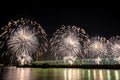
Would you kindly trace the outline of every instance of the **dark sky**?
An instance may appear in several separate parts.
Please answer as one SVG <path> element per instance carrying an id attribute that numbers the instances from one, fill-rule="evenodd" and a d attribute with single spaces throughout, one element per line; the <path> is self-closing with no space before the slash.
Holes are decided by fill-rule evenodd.
<path id="1" fill-rule="evenodd" d="M 66 25 L 66 26 L 70 25 L 74 25 L 79 26 L 85 30 L 89 35 L 90 37 L 98 35 L 103 36 L 107 38 L 112 37 L 110 36 L 120 35 L 120 9 L 118 5 L 114 5 L 98 4 L 75 4 L 77 5 L 69 4 L 70 5 L 62 4 L 51 5 L 43 4 L 45 5 L 38 4 L 40 5 L 31 4 L 28 6 L 23 6 L 22 8 L 22 3 L 20 7 L 14 6 L 16 7 L 9 7 L 9 6 L 5 8 L 0 8 L 1 9 L 0 14 L 0 26 L 4 26 L 7 25 L 8 21 L 12 19 L 15 20 L 16 20 L 22 17 L 25 18 L 29 18 L 34 20 L 38 22 L 45 30 L 49 37 L 51 36 L 53 32 L 54 32 L 62 25 Z"/>

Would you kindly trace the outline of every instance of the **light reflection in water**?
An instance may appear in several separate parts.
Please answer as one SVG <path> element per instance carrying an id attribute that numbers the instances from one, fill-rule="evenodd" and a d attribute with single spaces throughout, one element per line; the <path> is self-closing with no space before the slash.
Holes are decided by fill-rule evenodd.
<path id="1" fill-rule="evenodd" d="M 67 80 L 66 76 L 68 75 L 66 75 L 67 73 L 65 68 L 64 73 L 64 80 Z"/>
<path id="2" fill-rule="evenodd" d="M 85 78 L 85 70 L 82 70 L 82 78 Z"/>
<path id="3" fill-rule="evenodd" d="M 65 69 L 64 72 L 64 80 L 79 80 L 81 78 L 82 74 L 80 73 L 81 69 L 77 70 L 79 69 Z"/>
<path id="4" fill-rule="evenodd" d="M 20 73 L 20 80 L 24 80 L 24 77 L 25 73 L 23 68 L 21 68 L 20 72 L 18 69 L 18 76 Z"/>
<path id="5" fill-rule="evenodd" d="M 103 75 L 102 70 L 99 70 L 100 80 L 103 80 Z"/>
<path id="6" fill-rule="evenodd" d="M 111 80 L 110 70 L 107 70 L 107 80 Z"/>
<path id="7" fill-rule="evenodd" d="M 17 80 L 30 80 L 34 77 L 30 76 L 32 75 L 31 68 L 20 68 L 22 69 L 18 68 L 17 67 L 17 71 L 16 78 Z M 19 79 L 17 79 L 17 78 L 18 78 Z"/>
<path id="8" fill-rule="evenodd" d="M 118 80 L 119 78 L 119 74 L 117 70 L 114 71 L 115 73 L 114 72 L 115 76 L 115 80 Z"/>
<path id="9" fill-rule="evenodd" d="M 96 79 L 96 70 L 93 70 L 93 78 Z"/>
<path id="10" fill-rule="evenodd" d="M 72 70 L 70 68 L 68 71 L 68 80 L 71 80 L 73 75 L 72 74 Z"/>
<path id="11" fill-rule="evenodd" d="M 1 69 L 0 67 L 0 80 L 120 80 L 120 70 L 116 70 L 104 69 L 87 69 L 71 68 L 48 68 L 44 69 L 40 68 L 12 68 L 8 67 L 10 68 L 5 68 Z"/>
<path id="12" fill-rule="evenodd" d="M 2 79 L 0 79 L 1 80 L 33 80 L 34 78 L 33 79 L 31 68 L 22 68 L 10 67 L 6 67 L 2 69 L 3 75 L 2 74 Z"/>
<path id="13" fill-rule="evenodd" d="M 88 70 L 88 80 L 92 79 L 91 78 L 90 70 Z"/>

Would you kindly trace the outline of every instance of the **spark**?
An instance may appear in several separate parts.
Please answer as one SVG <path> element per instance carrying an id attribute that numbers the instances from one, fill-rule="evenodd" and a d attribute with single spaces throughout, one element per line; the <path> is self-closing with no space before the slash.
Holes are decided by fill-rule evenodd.
<path id="1" fill-rule="evenodd" d="M 63 27 L 59 27 L 61 28 L 55 31 L 57 32 L 53 33 L 53 37 L 51 38 L 49 44 L 50 42 L 50 53 L 52 54 L 49 54 L 53 57 L 55 58 L 53 59 L 60 60 L 65 60 L 66 56 L 68 59 L 68 56 L 72 56 L 71 60 L 72 59 L 77 59 L 79 56 L 79 58 L 83 58 L 84 57 L 83 53 L 84 54 L 82 50 L 84 50 L 85 46 L 86 45 L 88 40 L 88 36 L 85 31 L 81 28 L 74 26 L 61 26 Z"/>
<path id="2" fill-rule="evenodd" d="M 111 43 L 110 48 L 110 52 L 112 56 L 113 59 L 113 57 L 116 58 L 120 57 L 120 37 L 118 36 L 113 36 L 115 37 L 111 37 L 110 40 Z"/>
<path id="3" fill-rule="evenodd" d="M 98 37 L 93 37 L 91 40 L 89 47 L 89 51 L 88 56 L 90 58 L 98 58 L 98 57 L 102 58 L 106 57 L 106 56 L 108 52 L 106 41 L 106 39 L 102 37 L 96 36 Z"/>
<path id="4" fill-rule="evenodd" d="M 9 56 L 10 58 L 11 63 L 14 63 L 27 64 L 32 62 L 32 60 L 36 60 L 37 51 L 41 52 L 38 54 L 41 54 L 46 53 L 47 49 L 47 35 L 46 33 L 41 26 L 37 22 L 29 20 L 30 19 L 25 19 L 21 18 L 21 19 L 16 20 L 18 21 L 13 21 L 13 20 L 8 23 L 8 25 L 7 25 L 1 29 L 2 31 L 1 35 L 0 36 L 1 42 L 0 40 L 1 44 L 0 42 L 1 49 L 4 49 L 2 53 L 0 53 L 4 56 L 2 57 L 4 60 L 5 56 Z M 17 59 L 16 63 L 15 60 L 15 59 Z M 8 55 L 5 55 L 6 54 Z"/>

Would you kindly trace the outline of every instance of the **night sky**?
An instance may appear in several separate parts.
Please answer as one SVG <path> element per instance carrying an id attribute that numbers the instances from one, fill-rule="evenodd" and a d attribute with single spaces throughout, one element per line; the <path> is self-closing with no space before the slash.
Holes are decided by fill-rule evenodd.
<path id="1" fill-rule="evenodd" d="M 41 25 L 48 35 L 49 39 L 52 35 L 52 33 L 53 33 L 62 25 L 68 26 L 71 25 L 71 26 L 74 25 L 79 26 L 85 30 L 89 35 L 90 37 L 98 35 L 105 37 L 109 39 L 111 36 L 120 35 L 120 28 L 119 30 L 120 24 L 120 9 L 118 5 L 114 5 L 98 4 L 77 4 L 75 5 L 71 4 L 67 5 L 65 4 L 47 5 L 40 5 L 30 4 L 29 6 L 17 7 L 18 6 L 13 7 L 9 7 L 9 6 L 5 8 L 1 7 L 0 10 L 0 25 L 1 27 L 7 25 L 8 21 L 12 20 L 10 19 L 16 20 L 22 18 L 20 17 L 31 19 L 35 21 Z"/>

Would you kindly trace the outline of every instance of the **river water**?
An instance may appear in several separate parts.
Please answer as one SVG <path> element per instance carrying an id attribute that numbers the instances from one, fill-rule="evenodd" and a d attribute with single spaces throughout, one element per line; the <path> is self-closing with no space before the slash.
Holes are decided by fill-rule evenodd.
<path id="1" fill-rule="evenodd" d="M 24 68 L 8 67 L 3 67 L 5 68 L 0 68 L 0 80 L 120 80 L 120 70 L 116 69 L 89 69 L 73 68 L 44 68 L 46 69 L 42 68 Z"/>

